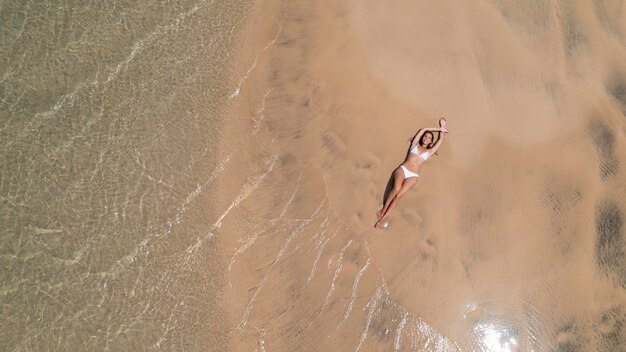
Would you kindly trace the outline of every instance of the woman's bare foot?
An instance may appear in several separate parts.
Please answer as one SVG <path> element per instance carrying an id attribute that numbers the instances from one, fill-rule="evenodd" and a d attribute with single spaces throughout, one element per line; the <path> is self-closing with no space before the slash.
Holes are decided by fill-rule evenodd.
<path id="1" fill-rule="evenodd" d="M 387 227 L 387 223 L 386 219 L 381 219 L 373 226 L 378 229 L 382 228 L 386 228 Z"/>

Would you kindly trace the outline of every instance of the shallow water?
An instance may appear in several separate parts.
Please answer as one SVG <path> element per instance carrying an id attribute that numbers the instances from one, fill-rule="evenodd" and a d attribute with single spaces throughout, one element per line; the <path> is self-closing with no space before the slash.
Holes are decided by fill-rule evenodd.
<path id="1" fill-rule="evenodd" d="M 221 124 L 220 109 L 233 88 L 228 81 L 232 71 L 228 55 L 246 17 L 250 1 L 222 3 L 214 1 L 138 2 L 10 2 L 0 5 L 1 102 L 0 137 L 1 162 L 0 191 L 2 286 L 0 349 L 21 351 L 120 350 L 145 350 L 158 347 L 173 350 L 194 350 L 221 349 L 227 339 L 212 329 L 224 313 L 216 302 L 220 270 L 214 250 L 208 247 L 194 248 L 198 238 L 204 236 L 212 226 L 210 194 L 221 165 L 215 154 Z"/>

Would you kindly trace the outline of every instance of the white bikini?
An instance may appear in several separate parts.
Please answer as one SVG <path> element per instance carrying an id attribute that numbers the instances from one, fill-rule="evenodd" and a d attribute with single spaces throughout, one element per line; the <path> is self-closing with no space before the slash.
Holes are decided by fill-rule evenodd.
<path id="1" fill-rule="evenodd" d="M 420 154 L 417 145 L 415 145 L 410 149 L 410 153 L 413 154 L 417 154 L 419 158 L 425 161 L 428 159 L 429 155 L 428 150 L 423 153 Z M 404 165 L 400 165 L 400 167 L 403 171 L 405 179 L 407 178 L 414 177 L 419 177 L 419 174 L 412 172 L 405 167 Z"/>

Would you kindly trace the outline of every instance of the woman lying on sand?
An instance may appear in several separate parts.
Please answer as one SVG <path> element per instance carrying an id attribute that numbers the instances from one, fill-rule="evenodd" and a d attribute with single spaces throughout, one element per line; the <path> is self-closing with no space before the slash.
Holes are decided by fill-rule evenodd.
<path id="1" fill-rule="evenodd" d="M 393 188 L 383 201 L 384 205 L 377 213 L 379 220 L 375 223 L 375 228 L 380 228 L 388 217 L 391 210 L 402 196 L 417 183 L 419 177 L 418 172 L 421 166 L 429 157 L 436 153 L 442 142 L 444 133 L 448 132 L 446 125 L 447 121 L 445 117 L 441 117 L 439 121 L 440 128 L 430 128 L 420 129 L 416 134 L 411 141 L 411 145 L 404 162 L 393 172 Z M 439 132 L 439 138 L 434 143 L 434 136 L 433 132 Z"/>

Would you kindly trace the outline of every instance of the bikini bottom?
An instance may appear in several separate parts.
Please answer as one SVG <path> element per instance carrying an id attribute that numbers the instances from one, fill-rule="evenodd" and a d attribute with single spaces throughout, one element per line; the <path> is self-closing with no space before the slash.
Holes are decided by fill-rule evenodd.
<path id="1" fill-rule="evenodd" d="M 404 165 L 400 165 L 400 167 L 402 170 L 404 174 L 405 180 L 406 178 L 415 177 L 419 177 L 419 174 L 411 172 L 411 171 L 407 169 Z"/>

